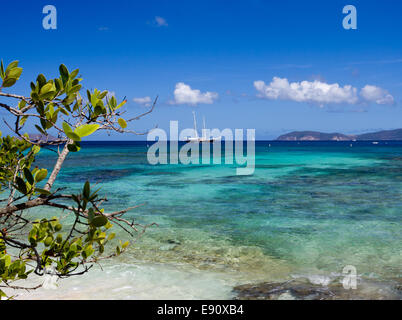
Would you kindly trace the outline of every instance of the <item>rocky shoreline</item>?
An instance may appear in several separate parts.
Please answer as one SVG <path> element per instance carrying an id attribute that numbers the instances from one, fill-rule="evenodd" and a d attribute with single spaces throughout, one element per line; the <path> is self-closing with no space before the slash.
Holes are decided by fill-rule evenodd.
<path id="1" fill-rule="evenodd" d="M 254 284 L 247 284 L 236 286 L 233 290 L 235 296 L 235 300 L 402 300 L 402 284 L 400 281 L 385 284 L 378 282 L 360 282 L 356 289 L 344 289 L 341 282 L 336 282 L 326 285 L 319 285 L 313 284 L 306 279 L 295 279 L 284 282 L 272 283 L 267 282 Z"/>

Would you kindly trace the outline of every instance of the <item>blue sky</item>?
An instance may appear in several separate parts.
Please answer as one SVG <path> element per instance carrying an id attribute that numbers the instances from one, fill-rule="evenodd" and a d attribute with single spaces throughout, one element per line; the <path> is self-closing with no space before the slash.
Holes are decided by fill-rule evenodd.
<path id="1" fill-rule="evenodd" d="M 65 63 L 70 70 L 80 68 L 86 88 L 109 89 L 119 98 L 127 97 L 129 114 L 141 113 L 147 108 L 132 99 L 159 96 L 159 102 L 153 114 L 135 124 L 137 131 L 157 126 L 168 129 L 169 120 L 179 120 L 181 128 L 192 127 L 192 110 L 196 111 L 199 118 L 206 116 L 208 128 L 256 128 L 257 139 L 271 139 L 291 130 L 316 130 L 330 132 L 356 133 L 402 127 L 402 18 L 402 2 L 390 0 L 380 1 L 255 1 L 174 1 L 36 1 L 17 1 L 2 2 L 0 26 L 3 36 L 0 57 L 7 63 L 18 58 L 24 71 L 20 81 L 11 91 L 28 94 L 29 82 L 42 72 L 48 77 L 55 77 L 60 63 Z M 52 3 L 57 9 L 57 30 L 44 30 L 42 26 L 42 7 Z M 349 3 L 357 8 L 357 30 L 345 30 L 342 26 L 343 15 L 342 8 Z M 138 139 L 138 137 L 113 135 L 111 139 Z M 93 139 L 107 139 L 106 135 L 100 132 Z M 1 130 L 7 132 L 2 122 Z M 258 90 L 256 81 L 261 81 Z"/>

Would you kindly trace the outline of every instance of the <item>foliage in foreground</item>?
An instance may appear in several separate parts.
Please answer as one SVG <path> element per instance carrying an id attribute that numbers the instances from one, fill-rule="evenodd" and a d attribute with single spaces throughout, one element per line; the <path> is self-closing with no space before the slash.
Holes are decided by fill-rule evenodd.
<path id="1" fill-rule="evenodd" d="M 68 154 L 80 151 L 82 139 L 100 130 L 114 131 L 121 133 L 138 133 L 127 129 L 128 123 L 139 119 L 153 110 L 156 101 L 148 111 L 132 119 L 124 119 L 122 110 L 126 100 L 118 103 L 114 96 L 109 96 L 108 91 L 86 90 L 85 98 L 81 97 L 82 86 L 78 68 L 70 73 L 65 65 L 60 65 L 58 78 L 48 80 L 42 73 L 30 85 L 31 92 L 29 97 L 3 92 L 3 89 L 12 87 L 19 79 L 22 73 L 17 61 L 13 61 L 5 68 L 1 60 L 0 71 L 1 82 L 0 95 L 6 102 L 0 101 L 0 108 L 7 111 L 13 123 L 3 122 L 15 135 L 3 137 L 0 131 L 0 298 L 8 298 L 1 288 L 18 289 L 36 289 L 43 284 L 30 288 L 14 285 L 13 281 L 27 279 L 31 273 L 42 276 L 50 271 L 60 278 L 83 274 L 101 259 L 121 254 L 128 246 L 128 242 L 121 242 L 104 257 L 105 246 L 113 240 L 115 233 L 111 232 L 112 225 L 116 224 L 132 235 L 136 232 L 144 232 L 147 227 L 124 219 L 123 214 L 135 207 L 108 213 L 101 206 L 108 199 L 99 197 L 98 190 L 92 190 L 88 180 L 84 185 L 81 192 L 77 194 L 70 194 L 62 189 L 52 188 Z M 42 148 L 46 148 L 56 153 L 54 166 L 50 172 L 35 165 L 35 158 Z M 62 222 L 63 218 L 55 216 L 51 218 L 39 217 L 27 210 L 36 207 L 51 207 L 71 218 L 72 224 Z M 37 135 L 29 135 L 23 130 L 28 123 L 36 130 Z"/>

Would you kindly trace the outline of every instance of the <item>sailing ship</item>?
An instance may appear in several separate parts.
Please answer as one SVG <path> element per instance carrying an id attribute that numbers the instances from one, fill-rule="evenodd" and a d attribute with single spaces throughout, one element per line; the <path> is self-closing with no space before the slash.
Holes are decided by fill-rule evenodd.
<path id="1" fill-rule="evenodd" d="M 221 137 L 213 137 L 209 136 L 209 137 L 206 136 L 205 117 L 203 117 L 203 125 L 202 136 L 199 136 L 198 134 L 196 118 L 195 112 L 193 110 L 194 128 L 195 136 L 193 137 L 188 137 L 184 140 L 187 142 L 192 142 L 196 143 L 205 142 L 212 142 L 221 140 Z"/>

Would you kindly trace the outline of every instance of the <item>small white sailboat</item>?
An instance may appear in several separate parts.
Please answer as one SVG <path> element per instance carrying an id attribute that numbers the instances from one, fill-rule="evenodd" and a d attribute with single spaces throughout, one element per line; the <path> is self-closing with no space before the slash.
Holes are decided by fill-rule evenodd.
<path id="1" fill-rule="evenodd" d="M 380 143 L 376 141 L 374 141 L 373 140 L 372 144 L 376 145 Z"/>
<path id="2" fill-rule="evenodd" d="M 186 138 L 186 142 L 212 142 L 221 140 L 221 137 L 208 137 L 206 136 L 205 117 L 203 117 L 203 127 L 202 134 L 201 138 L 198 134 L 196 118 L 194 110 L 193 112 L 194 124 L 194 128 L 195 136 L 193 137 L 188 137 Z"/>

